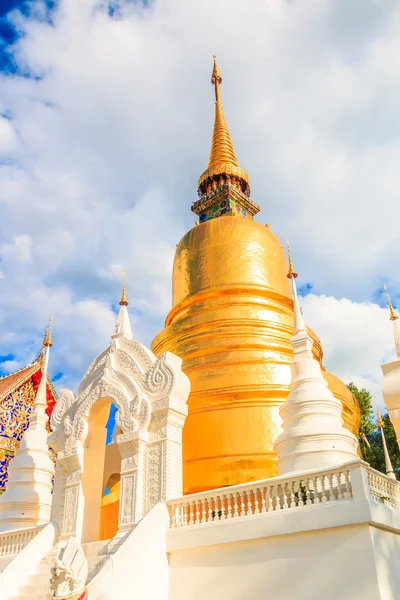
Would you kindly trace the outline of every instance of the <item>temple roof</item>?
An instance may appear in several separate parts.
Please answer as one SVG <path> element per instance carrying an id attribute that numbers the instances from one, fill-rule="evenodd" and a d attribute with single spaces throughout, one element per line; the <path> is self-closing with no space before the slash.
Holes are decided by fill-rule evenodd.
<path id="1" fill-rule="evenodd" d="M 32 363 L 26 366 L 0 378 L 0 402 L 7 396 L 30 379 L 32 379 L 36 389 L 40 382 L 42 371 L 42 366 L 39 355 Z M 48 412 L 50 415 L 54 404 L 58 397 L 51 380 L 49 376 L 47 376 L 47 394 Z"/>

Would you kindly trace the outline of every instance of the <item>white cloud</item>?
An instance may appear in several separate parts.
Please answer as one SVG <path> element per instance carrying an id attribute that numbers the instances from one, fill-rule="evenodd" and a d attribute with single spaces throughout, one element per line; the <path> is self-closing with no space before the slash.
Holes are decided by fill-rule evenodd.
<path id="1" fill-rule="evenodd" d="M 354 301 L 330 301 L 337 318 L 345 312 L 363 341 L 355 358 L 353 334 L 338 338 L 336 328 L 324 310 L 314 327 L 323 340 L 328 366 L 347 377 L 377 377 L 378 346 L 384 352 L 378 327 L 364 328 L 360 320 L 367 310 L 376 324 L 380 308 L 367 308 L 385 278 L 395 298 L 400 296 L 400 277 L 395 260 L 399 252 L 400 129 L 397 121 L 400 102 L 400 5 L 363 0 L 342 3 L 326 0 L 305 3 L 270 0 L 245 3 L 235 0 L 208 0 L 196 3 L 183 0 L 155 0 L 147 5 L 120 0 L 116 17 L 108 16 L 107 3 L 96 0 L 61 0 L 50 25 L 43 21 L 44 4 L 34 3 L 42 20 L 14 15 L 23 36 L 13 50 L 21 72 L 34 71 L 40 78 L 0 76 L 0 97 L 0 145 L 7 156 L 0 169 L 0 230 L 2 249 L 0 308 L 1 354 L 12 353 L 25 360 L 40 344 L 42 329 L 51 313 L 55 318 L 54 368 L 67 373 L 62 385 L 72 385 L 81 376 L 92 356 L 108 342 L 113 320 L 112 306 L 119 300 L 121 270 L 126 267 L 135 334 L 147 344 L 161 327 L 170 304 L 172 259 L 177 241 L 194 224 L 189 205 L 196 197 L 196 180 L 206 165 L 211 136 L 213 101 L 210 83 L 211 55 L 217 53 L 224 81 L 222 92 L 226 115 L 240 163 L 250 174 L 253 198 L 262 208 L 260 216 L 282 239 L 289 234 L 298 269 L 317 295 L 344 296 Z M 314 300 L 314 314 L 327 300 Z"/>
<path id="2" fill-rule="evenodd" d="M 393 329 L 389 319 L 388 309 L 384 309 L 373 303 L 357 303 L 344 298 L 338 299 L 331 297 L 309 294 L 301 299 L 304 317 L 308 325 L 316 332 L 322 343 L 324 354 L 324 365 L 345 382 L 353 381 L 357 386 L 366 387 L 377 399 L 382 405 L 381 384 L 382 378 L 381 365 L 396 358 L 394 346 Z"/>

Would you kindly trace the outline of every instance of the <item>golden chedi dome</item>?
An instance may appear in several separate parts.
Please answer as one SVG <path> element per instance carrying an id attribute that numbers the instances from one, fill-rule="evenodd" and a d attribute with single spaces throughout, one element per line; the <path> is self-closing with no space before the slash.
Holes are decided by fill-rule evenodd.
<path id="1" fill-rule="evenodd" d="M 220 98 L 221 77 L 214 58 L 213 81 L 216 96 L 215 120 L 209 164 L 199 180 L 199 198 L 191 207 L 199 217 L 199 223 L 183 237 L 177 246 L 173 270 L 173 307 L 167 317 L 165 327 L 154 339 L 152 349 L 157 356 L 169 350 L 183 359 L 183 369 L 190 379 L 191 391 L 188 402 L 189 411 L 183 432 L 183 476 L 184 494 L 276 476 L 277 472 L 273 443 L 281 428 L 279 409 L 288 395 L 291 376 L 290 368 L 293 352 L 290 342 L 294 324 L 293 304 L 287 274 L 287 263 L 282 245 L 268 227 L 252 219 L 260 209 L 250 198 L 249 178 L 238 164 L 224 116 Z M 326 373 L 329 388 L 343 402 L 345 425 L 356 434 L 359 426 L 359 413 L 353 397 L 342 382 Z M 322 362 L 322 348 L 318 339 L 311 330 L 315 358 Z"/>

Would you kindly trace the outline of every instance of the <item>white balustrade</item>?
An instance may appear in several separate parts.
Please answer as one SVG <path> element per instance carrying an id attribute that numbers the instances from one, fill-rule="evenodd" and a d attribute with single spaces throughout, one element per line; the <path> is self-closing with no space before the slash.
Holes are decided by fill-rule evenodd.
<path id="1" fill-rule="evenodd" d="M 0 557 L 11 556 L 19 554 L 27 545 L 45 526 L 44 524 L 43 526 L 17 530 L 0 533 Z"/>
<path id="2" fill-rule="evenodd" d="M 400 510 L 400 483 L 391 479 L 388 477 L 368 467 L 368 482 L 371 496 L 374 500 L 385 504 L 393 509 Z"/>
<path id="3" fill-rule="evenodd" d="M 189 526 L 218 521 L 244 518 L 269 512 L 274 512 L 304 507 L 325 502 L 335 502 L 352 498 L 351 478 L 349 468 L 344 467 L 297 477 L 269 479 L 190 495 L 168 502 L 170 518 L 170 524 L 172 528 Z"/>
<path id="4" fill-rule="evenodd" d="M 393 509 L 400 510 L 400 483 L 393 480 L 369 467 L 364 463 L 356 462 L 333 469 L 310 473 L 293 477 L 279 477 L 190 495 L 168 502 L 171 528 L 195 526 L 210 522 L 245 518 L 261 514 L 302 508 L 328 502 L 353 501 L 352 473 L 363 471 L 367 473 L 365 488 L 361 493 L 364 499 L 382 503 Z"/>

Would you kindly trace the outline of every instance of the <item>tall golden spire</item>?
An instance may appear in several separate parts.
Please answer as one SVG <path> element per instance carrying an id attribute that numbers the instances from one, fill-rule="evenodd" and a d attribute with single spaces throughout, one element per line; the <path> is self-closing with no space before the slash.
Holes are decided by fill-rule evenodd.
<path id="1" fill-rule="evenodd" d="M 123 283 L 121 299 L 119 303 L 120 306 L 128 306 L 129 303 L 128 302 L 126 291 L 126 272 L 124 269 L 123 274 Z"/>
<path id="2" fill-rule="evenodd" d="M 399 317 L 395 314 L 391 301 L 386 285 L 385 283 L 384 288 L 385 292 L 387 297 L 388 305 L 390 313 L 390 320 L 393 321 L 397 320 L 398 318 Z"/>
<path id="3" fill-rule="evenodd" d="M 211 79 L 211 83 L 215 86 L 215 120 L 208 166 L 209 170 L 218 165 L 228 164 L 239 168 L 231 139 L 224 115 L 220 95 L 220 86 L 222 82 L 222 78 L 214 55 L 214 65 Z"/>
<path id="4" fill-rule="evenodd" d="M 290 240 L 286 239 L 287 248 L 288 248 L 289 268 L 287 276 L 290 279 L 294 279 L 298 277 L 297 271 L 296 273 L 293 266 L 293 264 L 289 241 Z"/>
<path id="5" fill-rule="evenodd" d="M 207 170 L 200 176 L 199 183 L 199 191 L 204 194 L 208 193 L 219 185 L 230 182 L 241 191 L 248 194 L 250 191 L 248 174 L 239 167 L 227 125 L 225 119 L 220 94 L 220 86 L 222 82 L 222 78 L 214 55 L 214 61 L 211 82 L 215 87 L 215 117 L 211 148 Z"/>

